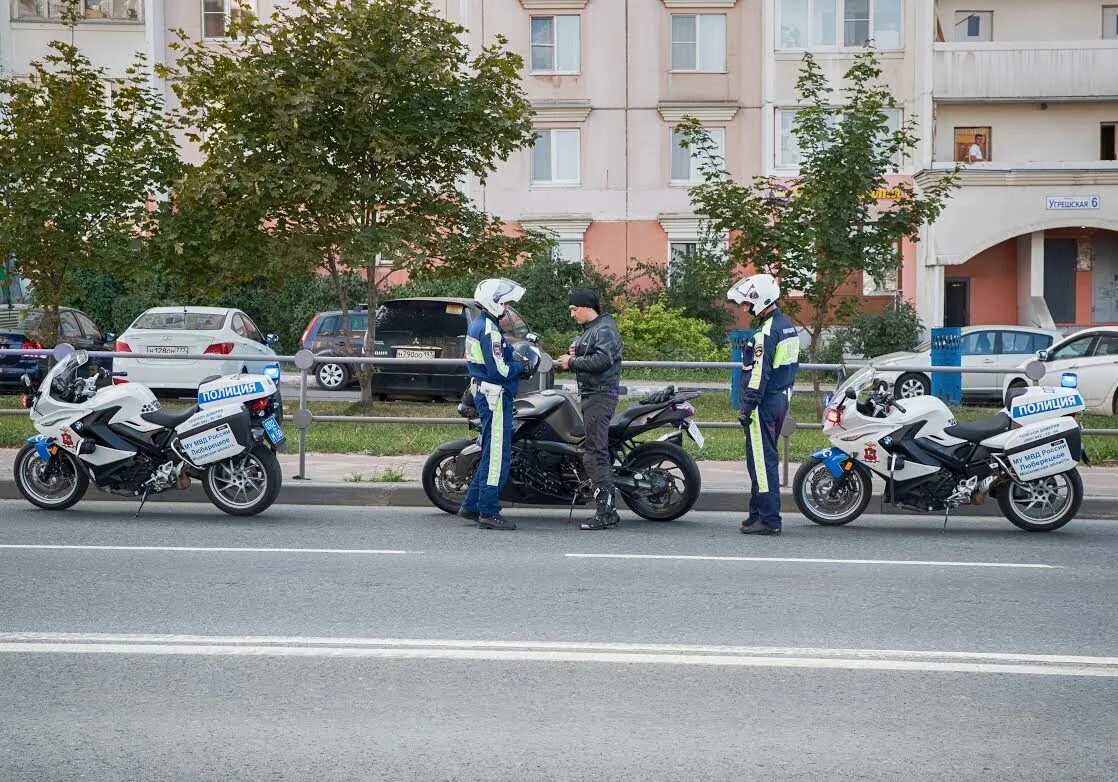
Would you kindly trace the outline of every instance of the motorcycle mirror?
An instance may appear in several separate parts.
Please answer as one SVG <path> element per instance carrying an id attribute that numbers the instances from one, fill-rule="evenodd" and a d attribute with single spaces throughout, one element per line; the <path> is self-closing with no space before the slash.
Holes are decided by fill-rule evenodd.
<path id="1" fill-rule="evenodd" d="M 849 399 L 857 399 L 857 392 L 852 388 L 848 388 L 845 395 Z"/>
<path id="2" fill-rule="evenodd" d="M 540 341 L 540 338 L 538 334 L 530 332 L 525 337 L 528 342 L 532 344 L 538 345 Z"/>
<path id="3" fill-rule="evenodd" d="M 29 389 L 32 388 L 32 382 L 28 374 L 22 374 L 20 381 L 21 385 Z"/>

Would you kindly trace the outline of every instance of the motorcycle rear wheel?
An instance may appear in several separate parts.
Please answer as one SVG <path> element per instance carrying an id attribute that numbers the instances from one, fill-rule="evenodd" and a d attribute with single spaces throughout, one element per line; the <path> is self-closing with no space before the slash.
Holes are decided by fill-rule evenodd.
<path id="1" fill-rule="evenodd" d="M 1078 512 L 1084 496 L 1083 484 L 1077 468 L 1063 473 L 1026 483 L 1023 487 L 1013 483 L 1006 484 L 999 487 L 997 496 L 1000 509 L 1009 521 L 1020 528 L 1032 532 L 1048 532 L 1056 530 L 1070 522 Z"/>
<path id="2" fill-rule="evenodd" d="M 629 453 L 623 465 L 627 471 L 649 473 L 667 480 L 670 485 L 667 496 L 654 498 L 621 494 L 626 506 L 640 517 L 654 521 L 673 521 L 683 516 L 691 510 L 697 501 L 701 488 L 701 474 L 695 461 L 683 448 L 668 442 L 650 442 L 639 445 Z"/>

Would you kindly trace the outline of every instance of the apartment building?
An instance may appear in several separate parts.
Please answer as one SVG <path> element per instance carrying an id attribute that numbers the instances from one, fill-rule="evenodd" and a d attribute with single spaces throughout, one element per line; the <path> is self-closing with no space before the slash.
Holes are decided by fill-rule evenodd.
<path id="1" fill-rule="evenodd" d="M 940 0 L 927 6 L 922 25 L 930 80 L 920 87 L 930 125 L 922 130 L 932 143 L 925 147 L 916 183 L 931 181 L 959 160 L 967 163 L 961 186 L 938 222 L 927 230 L 919 250 L 915 293 L 928 325 L 1019 323 L 1065 328 L 1118 321 L 1118 164 L 1115 152 L 1115 129 L 1118 124 L 1118 3 L 1083 0 Z"/>
<path id="2" fill-rule="evenodd" d="M 960 161 L 966 163 L 961 185 L 938 222 L 924 231 L 919 244 L 901 243 L 896 280 L 852 279 L 844 294 L 864 296 L 864 309 L 874 310 L 900 294 L 916 303 L 927 325 L 1013 323 L 1071 326 L 1118 321 L 1118 172 L 1115 135 L 1118 124 L 1118 0 L 723 0 L 435 0 L 435 9 L 466 27 L 475 49 L 503 35 L 524 58 L 524 87 L 536 111 L 537 145 L 516 154 L 485 182 L 466 185 L 477 204 L 512 223 L 555 231 L 561 256 L 621 272 L 635 260 L 672 262 L 695 252 L 700 224 L 687 191 L 698 179 L 698 161 L 679 146 L 672 127 L 685 115 L 698 116 L 715 139 L 734 178 L 795 176 L 799 153 L 789 132 L 797 106 L 795 85 L 804 52 L 810 51 L 835 84 L 865 41 L 873 41 L 900 107 L 889 116 L 892 124 L 917 117 L 921 144 L 912 157 L 900 161 L 889 182 L 929 183 Z M 83 0 L 74 42 L 112 77 L 123 73 L 139 50 L 156 62 L 169 60 L 169 29 L 182 28 L 192 37 L 223 39 L 228 21 L 244 8 L 266 17 L 283 0 Z M 0 15 L 0 69 L 21 76 L 52 40 L 69 34 L 60 27 L 61 0 L 10 0 L 11 14 Z"/>

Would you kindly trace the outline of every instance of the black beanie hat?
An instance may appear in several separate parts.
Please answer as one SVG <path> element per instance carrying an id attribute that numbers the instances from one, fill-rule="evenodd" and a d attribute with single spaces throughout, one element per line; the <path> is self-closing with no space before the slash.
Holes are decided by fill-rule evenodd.
<path id="1" fill-rule="evenodd" d="M 577 288 L 571 291 L 569 298 L 569 305 L 581 307 L 588 307 L 600 313 L 601 309 L 599 295 L 596 290 L 589 288 Z"/>

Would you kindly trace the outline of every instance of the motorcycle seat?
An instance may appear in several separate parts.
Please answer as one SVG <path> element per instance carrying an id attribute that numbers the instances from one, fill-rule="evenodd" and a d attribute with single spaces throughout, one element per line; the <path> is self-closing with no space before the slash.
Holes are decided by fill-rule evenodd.
<path id="1" fill-rule="evenodd" d="M 978 443 L 995 436 L 1009 431 L 1012 426 L 1012 420 L 1006 413 L 999 413 L 993 417 L 975 422 L 971 422 L 948 427 L 944 430 L 946 434 L 969 442 Z"/>
<path id="2" fill-rule="evenodd" d="M 610 423 L 609 431 L 611 437 L 619 435 L 637 418 L 646 414 L 664 409 L 665 405 L 661 404 L 635 405 L 616 415 Z"/>
<path id="3" fill-rule="evenodd" d="M 141 414 L 141 418 L 150 423 L 169 429 L 174 429 L 199 411 L 197 404 L 183 410 L 160 410 Z"/>

